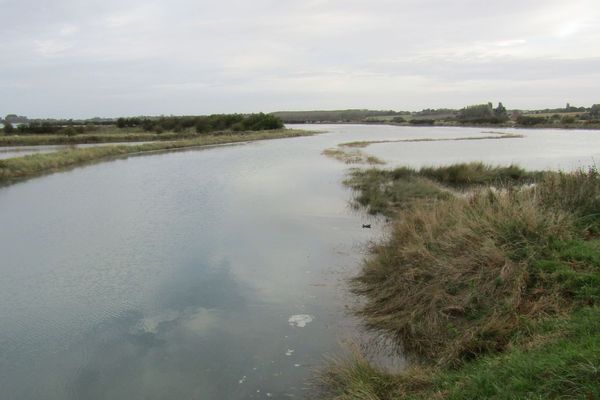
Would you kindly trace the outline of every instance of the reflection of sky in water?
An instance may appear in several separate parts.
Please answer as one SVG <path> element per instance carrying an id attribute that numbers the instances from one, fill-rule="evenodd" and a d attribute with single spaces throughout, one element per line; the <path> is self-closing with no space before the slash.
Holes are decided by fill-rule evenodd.
<path id="1" fill-rule="evenodd" d="M 346 165 L 320 155 L 322 150 L 346 141 L 430 137 L 453 137 L 483 135 L 478 129 L 333 126 L 330 133 L 314 137 L 272 141 L 201 151 L 183 151 L 98 164 L 29 181 L 0 189 L 0 316 L 0 386 L 6 399 L 98 399 L 176 398 L 221 399 L 264 398 L 268 392 L 278 399 L 287 394 L 301 394 L 305 379 L 321 359 L 323 353 L 334 353 L 354 322 L 344 316 L 344 279 L 357 269 L 366 241 L 378 237 L 377 231 L 360 229 L 366 217 L 347 208 L 349 194 L 340 185 Z M 368 146 L 365 151 L 399 163 L 417 165 L 474 158 L 492 161 L 520 161 L 532 166 L 569 165 L 592 157 L 600 140 L 586 132 L 523 131 L 527 138 L 488 141 L 399 143 Z M 288 324 L 290 315 L 312 315 L 315 319 L 302 328 Z"/>

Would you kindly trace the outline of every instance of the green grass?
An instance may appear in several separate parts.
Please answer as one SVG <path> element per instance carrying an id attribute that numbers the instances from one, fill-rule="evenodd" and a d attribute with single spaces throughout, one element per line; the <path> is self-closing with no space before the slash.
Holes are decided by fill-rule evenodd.
<path id="1" fill-rule="evenodd" d="M 551 321 L 555 325 L 553 331 L 560 332 L 559 336 L 532 348 L 514 347 L 503 354 L 485 357 L 458 371 L 445 371 L 439 375 L 428 392 L 414 397 L 424 399 L 429 398 L 434 393 L 444 393 L 444 399 L 554 399 L 558 398 L 569 399 L 600 399 L 600 321 L 600 308 L 585 308 L 576 312 L 566 321 L 559 320 Z"/>
<path id="2" fill-rule="evenodd" d="M 189 148 L 212 145 L 281 138 L 286 138 L 313 135 L 310 131 L 285 129 L 270 131 L 250 132 L 221 135 L 212 135 L 199 137 L 194 139 L 165 142 L 156 142 L 137 145 L 113 145 L 84 148 L 79 148 L 63 150 L 52 153 L 27 155 L 25 156 L 0 160 L 0 183 L 4 184 L 14 182 L 35 176 L 110 158 L 161 151 Z"/>
<path id="3" fill-rule="evenodd" d="M 389 239 L 376 246 L 352 284 L 353 291 L 365 297 L 359 312 L 368 328 L 393 339 L 412 365 L 404 373 L 394 375 L 374 367 L 360 354 L 332 362 L 321 374 L 324 399 L 492 399 L 600 398 L 600 241 L 597 227 L 600 222 L 600 174 L 594 169 L 572 173 L 528 173 L 516 167 L 487 167 L 482 164 L 461 165 L 438 168 L 354 171 L 347 182 L 361 194 L 373 192 L 382 198 L 370 195 L 363 199 L 363 206 L 395 211 Z M 415 178 L 434 184 L 472 189 L 470 193 L 439 198 L 436 191 L 432 195 L 404 193 L 401 207 L 395 207 L 394 193 L 389 187 L 415 186 Z M 486 186 L 499 181 L 504 182 L 503 190 L 492 190 Z M 520 185 L 534 180 L 534 186 Z"/>

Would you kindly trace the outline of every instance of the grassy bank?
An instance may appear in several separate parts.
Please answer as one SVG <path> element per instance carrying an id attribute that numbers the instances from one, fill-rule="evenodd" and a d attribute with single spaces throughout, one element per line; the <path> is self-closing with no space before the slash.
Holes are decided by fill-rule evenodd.
<path id="1" fill-rule="evenodd" d="M 204 134 L 199 134 L 192 130 L 188 130 L 179 132 L 167 132 L 159 134 L 151 132 L 146 132 L 139 128 L 130 128 L 124 131 L 116 128 L 102 128 L 92 133 L 87 133 L 70 135 L 58 134 L 34 134 L 12 135 L 0 135 L 0 147 L 5 146 L 23 146 L 46 145 L 59 145 L 82 144 L 105 143 L 134 142 L 165 141 L 169 141 L 185 139 L 193 139 L 205 136 Z"/>
<path id="2" fill-rule="evenodd" d="M 59 170 L 105 159 L 113 157 L 125 156 L 157 151 L 180 149 L 212 145 L 281 138 L 286 138 L 313 135 L 311 131 L 284 129 L 282 130 L 238 133 L 234 134 L 202 136 L 194 139 L 163 142 L 148 143 L 137 145 L 115 145 L 63 150 L 52 153 L 27 155 L 26 156 L 0 160 L 0 183 L 4 184 Z"/>
<path id="3" fill-rule="evenodd" d="M 357 202 L 371 211 L 392 216 L 393 223 L 389 240 L 377 246 L 352 284 L 354 292 L 364 296 L 365 302 L 359 312 L 368 328 L 392 338 L 409 360 L 411 367 L 399 375 L 390 374 L 373 366 L 359 353 L 333 363 L 321 375 L 325 399 L 429 399 L 600 398 L 600 204 L 600 175 L 595 169 L 568 174 L 527 172 L 517 167 L 491 167 L 480 164 L 461 164 L 440 168 L 353 171 L 346 183 L 357 191 Z"/>

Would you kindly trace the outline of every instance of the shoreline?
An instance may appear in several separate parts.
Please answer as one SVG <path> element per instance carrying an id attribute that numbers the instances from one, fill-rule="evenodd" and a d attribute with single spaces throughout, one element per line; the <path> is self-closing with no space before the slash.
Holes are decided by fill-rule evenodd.
<path id="1" fill-rule="evenodd" d="M 203 137 L 225 135 L 230 134 L 227 132 L 212 132 L 209 134 L 200 134 L 193 132 L 166 132 L 160 134 L 134 131 L 132 132 L 102 133 L 95 133 L 79 134 L 71 136 L 56 134 L 33 134 L 11 135 L 0 135 L 0 148 L 5 147 L 51 146 L 52 145 L 64 145 L 97 144 L 123 143 L 136 142 L 162 142 L 178 140 L 185 140 L 198 139 Z"/>
<path id="2" fill-rule="evenodd" d="M 573 130 L 573 131 L 584 130 L 600 130 L 600 124 L 595 124 L 590 126 L 556 125 L 551 125 L 541 124 L 529 126 L 512 124 L 456 124 L 446 123 L 424 124 L 397 123 L 389 122 L 381 122 L 359 121 L 355 122 L 331 121 L 317 121 L 313 122 L 286 122 L 284 123 L 291 126 L 300 125 L 375 125 L 392 126 L 417 128 L 440 127 L 474 128 L 484 128 L 513 129 L 537 129 L 541 130 L 546 129 Z"/>
<path id="3" fill-rule="evenodd" d="M 205 148 L 229 144 L 246 143 L 257 141 L 298 137 L 313 135 L 317 133 L 299 129 L 284 129 L 280 130 L 247 132 L 225 135 L 211 135 L 189 140 L 144 143 L 139 145 L 112 145 L 61 150 L 49 153 L 33 154 L 0 160 L 0 186 L 7 186 L 28 179 L 98 162 L 106 161 L 117 158 L 145 155 L 177 150 Z"/>

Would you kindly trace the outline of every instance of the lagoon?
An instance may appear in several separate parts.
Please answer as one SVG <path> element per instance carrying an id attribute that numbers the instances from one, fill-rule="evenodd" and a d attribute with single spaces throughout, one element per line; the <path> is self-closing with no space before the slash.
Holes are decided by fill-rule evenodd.
<path id="1" fill-rule="evenodd" d="M 350 141 L 491 136 L 486 128 L 403 127 L 362 125 L 316 125 L 303 128 L 328 131 L 321 135 L 131 157 L 69 170 L 0 188 L 0 385 L 5 399 L 149 399 L 180 398 L 201 399 L 300 398 L 306 394 L 306 380 L 325 354 L 340 352 L 340 343 L 360 332 L 346 308 L 355 300 L 346 292 L 346 280 L 357 271 L 369 240 L 382 238 L 381 224 L 348 206 L 352 194 L 340 184 L 349 165 L 322 156 L 321 151 Z M 406 142 L 373 144 L 362 150 L 387 161 L 389 166 L 408 165 L 416 167 L 479 160 L 495 164 L 517 163 L 532 169 L 570 169 L 589 166 L 600 156 L 600 131 L 509 130 L 525 137 L 497 140 Z M 361 229 L 367 220 L 375 229 Z"/>

